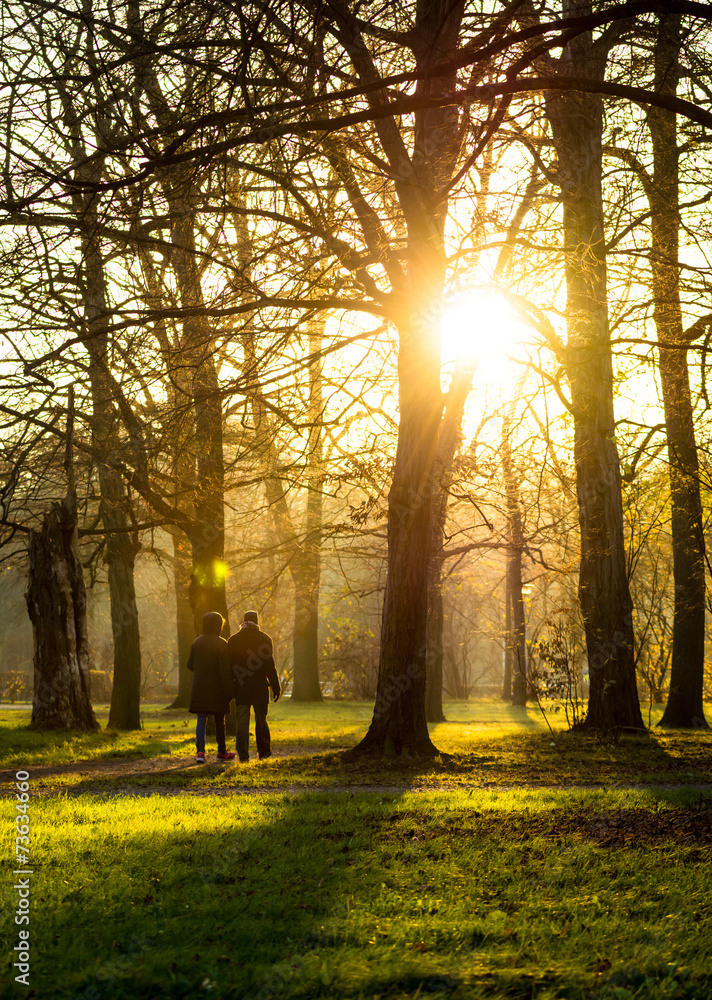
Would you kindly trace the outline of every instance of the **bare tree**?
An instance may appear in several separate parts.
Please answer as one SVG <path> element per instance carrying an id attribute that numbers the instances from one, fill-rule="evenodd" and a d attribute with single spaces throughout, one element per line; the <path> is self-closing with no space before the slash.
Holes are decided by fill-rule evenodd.
<path id="1" fill-rule="evenodd" d="M 651 261 L 655 320 L 659 343 L 659 366 L 663 395 L 668 451 L 672 513 L 672 537 L 675 604 L 669 698 L 660 726 L 707 728 L 703 707 L 705 615 L 705 547 L 699 471 L 686 351 L 692 331 L 684 331 L 679 286 L 679 176 L 676 119 L 672 112 L 650 107 L 647 117 L 653 148 L 653 176 L 644 175 L 651 213 L 652 238 Z M 674 95 L 677 88 L 681 34 L 680 17 L 660 16 L 655 51 L 654 87 L 657 92 Z"/>
<path id="2" fill-rule="evenodd" d="M 73 468 L 73 393 L 70 389 L 66 436 L 65 470 L 67 477 L 67 493 L 61 502 L 55 503 L 44 516 L 41 530 L 30 529 L 28 544 L 28 580 L 27 605 L 34 632 L 34 689 L 31 727 L 38 729 L 94 729 L 98 727 L 90 702 L 89 651 L 86 617 L 86 594 L 78 548 L 76 491 Z"/>
<path id="3" fill-rule="evenodd" d="M 546 108 L 557 154 L 563 211 L 563 232 L 566 275 L 568 340 L 564 356 L 575 424 L 574 448 L 581 534 L 580 599 L 586 633 L 590 680 L 589 707 L 584 725 L 603 729 L 619 726 L 644 729 L 636 687 L 632 606 L 625 569 L 620 463 L 615 441 L 612 359 L 608 323 L 604 217 L 602 197 L 602 150 L 603 104 L 600 94 L 552 91 L 546 94 Z M 596 83 L 604 80 L 608 54 L 620 32 L 616 26 L 596 40 L 590 31 L 581 32 L 565 44 L 559 61 L 549 57 L 551 68 L 563 78 L 574 77 Z M 567 16 L 585 15 L 591 11 L 589 0 L 563 0 L 562 11 Z"/>

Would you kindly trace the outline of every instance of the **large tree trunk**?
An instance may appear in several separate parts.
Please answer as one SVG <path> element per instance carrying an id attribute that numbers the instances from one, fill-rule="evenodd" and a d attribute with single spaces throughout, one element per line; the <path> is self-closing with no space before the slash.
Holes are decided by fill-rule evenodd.
<path id="1" fill-rule="evenodd" d="M 294 561 L 292 573 L 295 593 L 295 615 L 293 645 L 294 665 L 292 699 L 296 701 L 322 701 L 319 674 L 319 651 L 318 636 L 322 522 L 323 516 L 323 437 L 322 432 L 323 414 L 322 366 L 319 354 L 323 345 L 324 317 L 317 317 L 310 321 L 308 347 L 311 360 L 309 366 L 309 396 L 307 416 L 309 424 L 309 438 L 307 449 L 305 536 L 301 544 L 298 558 Z"/>
<path id="2" fill-rule="evenodd" d="M 309 468 L 305 536 L 301 543 L 299 555 L 291 564 L 295 598 L 295 612 L 293 642 L 294 661 L 292 699 L 296 701 L 322 701 L 319 673 L 319 651 L 318 638 L 322 511 L 322 488 L 315 473 L 320 468 L 321 446 L 317 443 L 315 453 L 310 450 L 307 460 Z M 320 438 L 318 425 L 312 428 Z M 318 419 L 322 417 L 320 408 Z"/>
<path id="3" fill-rule="evenodd" d="M 357 750 L 406 755 L 432 754 L 436 752 L 429 735 L 425 710 L 428 592 L 429 578 L 428 557 L 431 547 L 431 501 L 435 491 L 434 470 L 442 403 L 439 385 L 440 339 L 427 322 L 418 322 L 417 314 L 409 325 L 400 328 L 399 361 L 399 432 L 395 466 L 389 497 L 388 530 L 388 572 L 385 590 L 381 635 L 381 656 L 374 714 L 369 730 Z"/>
<path id="4" fill-rule="evenodd" d="M 176 697 L 169 707 L 173 709 L 187 709 L 189 705 L 193 674 L 186 668 L 192 644 L 196 636 L 194 618 L 189 596 L 192 567 L 190 546 L 183 532 L 174 526 L 171 530 L 173 545 L 173 558 L 174 590 L 176 614 L 178 657 L 178 691 Z"/>
<path id="5" fill-rule="evenodd" d="M 615 441 L 612 359 L 607 309 L 606 262 L 601 184 L 602 166 L 602 101 L 596 94 L 553 92 L 546 94 L 546 107 L 558 156 L 563 208 L 568 341 L 566 351 L 566 366 L 574 415 L 574 446 L 581 539 L 579 594 L 587 645 L 590 691 L 585 727 L 644 729 L 636 685 L 632 607 L 626 572 L 619 458 Z M 566 44 L 559 65 L 561 73 L 602 80 L 605 70 L 605 54 L 594 50 L 591 34 L 585 33 Z M 564 14 L 585 13 L 591 5 L 575 0 L 564 0 Z"/>
<path id="6" fill-rule="evenodd" d="M 455 456 L 462 440 L 462 422 L 475 368 L 475 361 L 462 359 L 453 375 L 447 396 L 445 412 L 440 425 L 435 468 L 435 490 L 432 502 L 430 544 L 429 549 L 429 589 L 426 643 L 426 717 L 428 722 L 445 721 L 442 700 L 443 674 L 443 617 L 442 574 L 444 562 L 443 551 L 448 502 Z"/>
<path id="7" fill-rule="evenodd" d="M 27 604 L 34 635 L 34 689 L 31 727 L 39 729 L 97 729 L 98 725 L 90 703 L 89 653 L 86 623 L 86 597 L 76 537 L 76 522 L 68 510 L 65 502 L 54 504 L 45 517 L 41 531 L 31 531 L 29 538 L 29 570 Z"/>
<path id="8" fill-rule="evenodd" d="M 445 107 L 417 112 L 412 159 L 404 151 L 401 138 L 395 139 L 393 119 L 377 120 L 375 127 L 394 169 L 401 175 L 395 186 L 407 227 L 406 278 L 402 287 L 397 287 L 399 348 L 398 359 L 399 427 L 395 463 L 389 497 L 388 524 L 388 565 L 382 618 L 379 674 L 373 718 L 368 733 L 352 753 L 428 755 L 438 753 L 429 736 L 425 709 L 428 606 L 432 544 L 432 501 L 438 490 L 436 459 L 444 399 L 440 389 L 441 338 L 439 306 L 443 299 L 445 272 L 444 227 L 449 203 L 441 192 L 452 177 L 459 154 L 461 137 L 457 108 Z M 419 71 L 441 62 L 456 47 L 463 10 L 462 2 L 447 5 L 427 0 L 418 4 L 413 35 L 417 40 L 415 55 Z M 454 74 L 441 77 L 424 77 L 416 87 L 423 97 L 444 94 L 456 85 Z M 363 51 L 355 48 L 351 58 L 365 81 L 373 82 L 373 72 Z"/>
<path id="9" fill-rule="evenodd" d="M 318 623 L 319 611 L 319 552 L 317 547 L 315 552 L 309 554 L 292 572 L 295 596 L 295 614 L 293 640 L 294 665 L 292 699 L 296 701 L 321 701 L 323 697 L 320 686 L 319 675 Z"/>
<path id="10" fill-rule="evenodd" d="M 224 473 L 222 447 L 222 409 L 216 370 L 206 344 L 206 355 L 198 363 L 194 379 L 194 394 L 196 418 L 196 440 L 198 477 L 195 508 L 195 520 L 202 525 L 202 533 L 192 538 L 193 552 L 193 569 L 190 591 L 196 634 L 202 632 L 202 620 L 205 612 L 218 611 L 225 620 L 224 635 L 229 635 L 229 618 L 226 597 L 226 565 L 224 559 Z"/>
<path id="11" fill-rule="evenodd" d="M 183 363 L 189 365 L 195 422 L 195 446 L 197 473 L 194 508 L 196 521 L 202 530 L 192 536 L 193 566 L 190 588 L 190 600 L 193 610 L 196 635 L 201 633 L 204 613 L 218 611 L 225 620 L 224 635 L 229 635 L 226 583 L 224 505 L 223 416 L 220 390 L 214 358 L 214 335 L 209 321 L 202 312 L 205 306 L 197 262 L 193 213 L 188 198 L 191 182 L 179 172 L 164 179 L 163 188 L 169 203 L 171 219 L 172 264 L 179 290 L 181 306 L 188 313 L 183 320 Z"/>
<path id="12" fill-rule="evenodd" d="M 192 166 L 166 166 L 160 173 L 160 183 L 169 208 L 171 250 L 170 261 L 176 280 L 181 309 L 186 310 L 182 320 L 181 364 L 189 374 L 191 395 L 194 409 L 197 476 L 194 505 L 195 520 L 202 528 L 192 534 L 193 566 L 190 589 L 196 635 L 202 633 L 202 615 L 211 611 L 219 612 L 225 620 L 224 635 L 229 635 L 229 628 L 225 586 L 227 571 L 224 559 L 224 477 L 222 400 L 215 361 L 215 337 L 210 321 L 205 314 L 205 304 L 198 263 L 195 226 L 197 191 Z M 138 124 L 143 126 L 141 102 L 145 96 L 160 127 L 172 128 L 176 122 L 176 110 L 164 96 L 156 68 L 146 49 L 136 48 L 134 63 L 135 84 L 134 109 Z M 144 28 L 140 2 L 129 0 L 126 11 L 128 28 L 139 37 L 143 36 Z"/>
<path id="13" fill-rule="evenodd" d="M 508 639 L 511 667 L 511 699 L 513 706 L 526 706 L 528 690 L 527 679 L 526 624 L 524 602 L 522 590 L 522 549 L 514 544 L 507 553 L 507 595 L 510 608 L 510 617 L 511 629 Z"/>
<path id="14" fill-rule="evenodd" d="M 513 653 L 513 646 L 511 641 L 512 631 L 512 606 L 509 575 L 509 564 L 507 559 L 505 570 L 505 620 L 503 662 L 503 668 L 502 701 L 512 701 L 512 682 L 514 658 Z"/>
<path id="15" fill-rule="evenodd" d="M 128 525 L 126 488 L 119 475 L 113 470 L 100 466 L 99 473 L 101 492 L 100 512 L 106 536 L 107 563 L 114 651 L 114 667 L 112 693 L 108 723 L 109 728 L 131 730 L 140 729 L 141 654 L 139 625 L 134 580 L 134 569 L 136 548 Z"/>
<path id="16" fill-rule="evenodd" d="M 96 454 L 113 460 L 111 465 L 101 459 L 97 461 L 100 490 L 100 516 L 104 527 L 114 653 L 113 684 L 108 726 L 122 730 L 140 729 L 141 654 L 139 626 L 134 581 L 134 566 L 137 547 L 130 528 L 127 489 L 113 463 L 120 460 L 119 421 L 109 372 L 106 282 L 103 261 L 94 230 L 97 221 L 92 212 L 89 233 L 84 242 L 85 286 L 84 308 L 88 331 L 86 346 L 90 361 L 89 370 L 92 405 L 92 441 Z"/>
<path id="17" fill-rule="evenodd" d="M 443 672 L 444 660 L 443 637 L 444 612 L 442 588 L 442 560 L 433 559 L 434 564 L 433 575 L 429 589 L 427 632 L 426 667 L 426 718 L 429 723 L 445 722 L 443 703 Z"/>
<path id="18" fill-rule="evenodd" d="M 109 461 L 98 460 L 100 499 L 99 511 L 105 534 L 114 654 L 113 682 L 109 726 L 120 729 L 139 729 L 140 722 L 141 652 L 137 610 L 134 586 L 135 541 L 132 537 L 128 513 L 129 501 L 126 487 L 115 467 L 120 461 L 121 443 L 113 379 L 109 368 L 108 295 L 99 235 L 97 196 L 91 189 L 102 181 L 103 163 L 101 157 L 87 159 L 82 123 L 69 94 L 62 90 L 64 121 L 73 144 L 78 179 L 90 193 L 85 194 L 81 187 L 74 190 L 72 198 L 73 211 L 81 227 L 83 262 L 85 335 L 83 342 L 89 358 L 89 376 L 92 405 L 91 434 L 95 454 L 106 457 Z M 98 147 L 102 145 L 101 129 L 97 127 L 94 132 Z"/>
<path id="19" fill-rule="evenodd" d="M 109 367 L 108 302 L 103 258 L 98 244 L 96 211 L 92 203 L 84 214 L 85 238 L 83 242 L 84 254 L 85 292 L 84 310 L 88 333 L 85 344 L 90 359 L 89 372 L 92 403 L 92 443 L 97 455 L 106 456 L 113 464 L 99 459 L 97 463 L 100 489 L 99 511 L 104 530 L 114 653 L 113 684 L 108 726 L 122 730 L 140 729 L 141 654 L 139 626 L 134 581 L 134 569 L 137 543 L 130 528 L 128 490 L 115 466 L 121 453 L 120 428 Z"/>
<path id="20" fill-rule="evenodd" d="M 522 566 L 524 547 L 524 535 L 521 508 L 515 470 L 513 465 L 511 449 L 511 419 L 507 415 L 503 422 L 502 435 L 501 462 L 507 510 L 507 525 L 509 546 L 506 559 L 506 592 L 509 611 L 509 629 L 507 637 L 511 668 L 511 692 L 513 705 L 522 706 L 527 702 L 527 679 L 526 624 L 523 591 Z"/>
<path id="21" fill-rule="evenodd" d="M 294 601 L 292 701 L 323 701 L 319 675 L 319 610 L 323 508 L 323 398 L 321 353 L 326 315 L 311 316 L 308 322 L 308 387 L 307 418 L 309 433 L 306 451 L 306 505 L 303 535 L 301 539 L 287 499 L 287 491 L 278 470 L 280 462 L 274 425 L 260 388 L 255 336 L 248 320 L 243 337 L 244 363 L 252 387 L 251 406 L 255 427 L 257 449 L 265 465 L 265 490 L 277 536 L 288 555 L 288 565 L 294 588 Z M 250 277 L 252 264 L 252 242 L 245 216 L 236 212 L 233 217 L 238 239 L 238 253 L 243 279 Z M 241 201 L 237 185 L 232 197 L 236 205 Z"/>
<path id="22" fill-rule="evenodd" d="M 33 626 L 34 646 L 34 688 L 31 727 L 38 729 L 97 729 L 98 724 L 91 706 L 86 594 L 78 548 L 77 509 L 71 459 L 73 398 L 70 390 L 70 399 L 65 466 L 69 481 L 68 493 L 62 502 L 54 504 L 45 516 L 41 531 L 31 531 L 29 536 L 27 608 Z"/>
<path id="23" fill-rule="evenodd" d="M 654 169 L 652 184 L 647 185 L 651 211 L 652 243 L 651 261 L 656 329 L 661 345 L 659 349 L 659 362 L 667 435 L 672 515 L 672 537 L 674 588 L 674 617 L 670 688 L 667 705 L 659 725 L 673 727 L 708 728 L 703 709 L 705 615 L 705 571 L 703 518 L 699 484 L 699 470 L 679 286 L 679 173 L 675 114 L 651 107 L 647 117 L 653 145 Z M 675 95 L 677 89 L 680 18 L 663 15 L 660 20 L 655 57 L 655 91 Z"/>
<path id="24" fill-rule="evenodd" d="M 178 338 L 173 336 L 162 319 L 153 326 L 153 332 L 159 342 L 167 375 L 166 392 L 172 413 L 170 443 L 171 466 L 173 482 L 173 502 L 178 509 L 185 509 L 187 502 L 192 501 L 196 475 L 195 447 L 195 426 L 189 374 L 185 369 L 183 351 Z M 174 524 L 167 527 L 172 539 L 174 592 L 176 619 L 176 637 L 178 661 L 178 693 L 168 709 L 188 709 L 193 676 L 187 665 L 192 644 L 197 634 L 190 598 L 190 590 L 192 571 L 192 546 L 186 533 Z M 164 306 L 163 290 L 153 261 L 145 247 L 139 246 L 138 251 L 146 288 L 146 305 L 158 313 Z"/>

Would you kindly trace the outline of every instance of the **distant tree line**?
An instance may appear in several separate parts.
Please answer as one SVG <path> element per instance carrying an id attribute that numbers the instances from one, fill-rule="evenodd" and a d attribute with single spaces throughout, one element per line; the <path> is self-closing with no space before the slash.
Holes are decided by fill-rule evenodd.
<path id="1" fill-rule="evenodd" d="M 247 3 L 94 0 L 57 9 L 32 0 L 3 5 L 0 291 L 2 335 L 2 540 L 6 561 L 28 560 L 28 604 L 35 631 L 35 725 L 92 725 L 84 575 L 100 564 L 106 572 L 114 642 L 110 726 L 139 727 L 142 647 L 135 577 L 137 555 L 152 551 L 171 566 L 180 664 L 208 610 L 219 610 L 231 630 L 228 577 L 267 608 L 276 583 L 290 588 L 294 700 L 320 701 L 320 612 L 326 564 L 360 600 L 380 603 L 376 690 L 363 673 L 351 686 L 375 697 L 372 725 L 354 753 L 433 754 L 427 723 L 443 718 L 442 694 L 465 697 L 474 677 L 468 647 L 477 632 L 502 636 L 504 697 L 523 705 L 557 663 L 586 688 L 587 710 L 575 721 L 585 729 L 644 729 L 639 689 L 667 699 L 663 725 L 705 728 L 706 534 L 709 506 L 707 356 L 712 327 L 709 263 L 710 134 L 709 7 L 703 3 L 519 2 L 396 2 L 377 9 L 362 1 Z M 483 387 L 475 347 L 441 367 L 450 304 L 486 286 L 504 302 L 526 339 L 505 391 Z M 474 578 L 491 583 L 491 600 L 458 597 Z M 329 639 L 334 660 L 346 655 L 347 624 Z M 186 706 L 190 680 L 181 668 L 175 706 Z"/>

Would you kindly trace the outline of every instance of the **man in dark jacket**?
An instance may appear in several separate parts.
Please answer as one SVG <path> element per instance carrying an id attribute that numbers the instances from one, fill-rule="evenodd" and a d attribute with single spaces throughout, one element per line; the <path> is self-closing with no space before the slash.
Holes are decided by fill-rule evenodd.
<path id="1" fill-rule="evenodd" d="M 193 673 L 189 711 L 197 714 L 196 737 L 196 763 L 205 763 L 205 734 L 208 714 L 214 716 L 218 748 L 217 759 L 223 761 L 234 759 L 235 754 L 227 751 L 226 743 L 225 719 L 232 696 L 232 676 L 229 668 L 227 643 L 220 635 L 224 622 L 222 615 L 216 612 L 209 612 L 203 616 L 203 633 L 194 640 L 186 667 Z"/>
<path id="2" fill-rule="evenodd" d="M 236 744 L 239 761 L 246 762 L 249 758 L 249 735 L 250 707 L 254 708 L 257 750 L 259 758 L 263 759 L 271 756 L 270 732 L 267 721 L 270 686 L 275 703 L 281 695 L 281 689 L 273 657 L 273 645 L 270 636 L 260 630 L 257 611 L 247 611 L 239 631 L 230 637 L 227 644 L 229 662 L 234 680 L 234 692 L 236 704 L 237 726 Z"/>

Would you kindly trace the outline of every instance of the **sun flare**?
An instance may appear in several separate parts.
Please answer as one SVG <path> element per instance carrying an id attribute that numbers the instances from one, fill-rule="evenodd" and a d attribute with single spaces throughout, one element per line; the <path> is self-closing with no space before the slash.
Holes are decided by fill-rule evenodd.
<path id="1" fill-rule="evenodd" d="M 523 327 L 506 301 L 495 293 L 484 290 L 472 290 L 457 296 L 446 307 L 443 314 L 442 332 L 443 336 L 441 361 L 443 368 L 450 368 L 458 361 L 476 363 L 478 378 L 489 382 L 503 380 L 511 364 L 511 358 L 519 353 L 525 334 Z"/>

